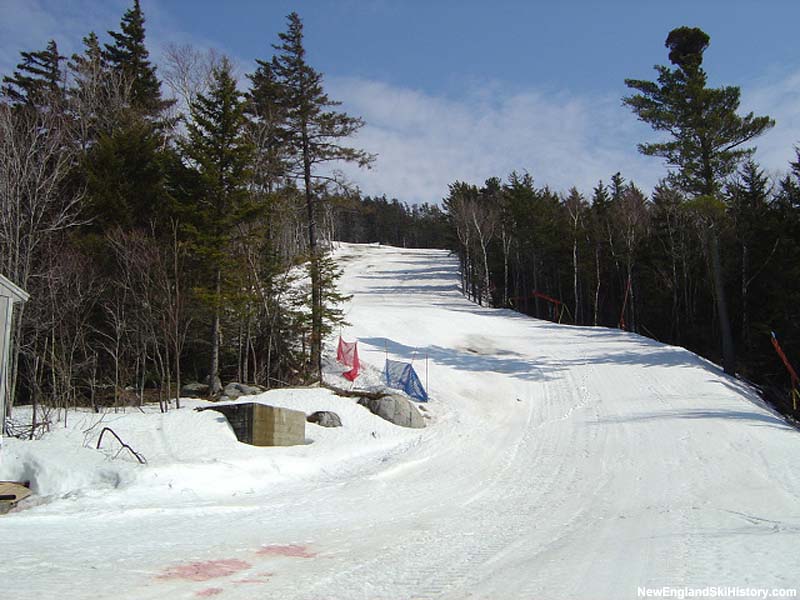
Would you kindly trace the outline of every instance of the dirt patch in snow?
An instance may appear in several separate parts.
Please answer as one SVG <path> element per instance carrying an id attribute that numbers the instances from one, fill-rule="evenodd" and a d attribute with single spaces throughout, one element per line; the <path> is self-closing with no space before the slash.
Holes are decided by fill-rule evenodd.
<path id="1" fill-rule="evenodd" d="M 165 569 L 163 573 L 157 576 L 158 579 L 181 579 L 191 581 L 205 581 L 217 578 L 230 576 L 251 567 L 251 564 L 239 559 L 218 559 L 220 560 L 201 561 L 184 564 Z"/>

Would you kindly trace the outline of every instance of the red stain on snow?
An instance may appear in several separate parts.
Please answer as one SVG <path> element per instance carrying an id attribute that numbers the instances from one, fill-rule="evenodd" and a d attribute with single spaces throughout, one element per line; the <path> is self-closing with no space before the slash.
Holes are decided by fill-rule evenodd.
<path id="1" fill-rule="evenodd" d="M 305 558 L 312 558 L 318 555 L 317 553 L 309 551 L 307 546 L 291 544 L 289 545 L 269 545 L 263 546 L 256 552 L 260 555 L 279 556 Z"/>
<path id="2" fill-rule="evenodd" d="M 212 596 L 217 595 L 223 592 L 223 588 L 207 588 L 196 593 L 195 595 L 199 597 L 208 597 Z"/>
<path id="3" fill-rule="evenodd" d="M 249 563 L 236 559 L 220 559 L 216 560 L 204 561 L 189 563 L 165 569 L 164 572 L 157 577 L 159 579 L 182 579 L 192 581 L 205 581 L 216 578 L 229 576 L 251 567 Z M 208 588 L 212 590 L 219 588 Z M 213 594 L 219 593 L 223 590 L 219 592 L 213 592 Z"/>
<path id="4" fill-rule="evenodd" d="M 263 584 L 268 582 L 268 579 L 264 578 L 245 578 L 247 579 L 234 580 L 233 583 L 236 584 Z"/>

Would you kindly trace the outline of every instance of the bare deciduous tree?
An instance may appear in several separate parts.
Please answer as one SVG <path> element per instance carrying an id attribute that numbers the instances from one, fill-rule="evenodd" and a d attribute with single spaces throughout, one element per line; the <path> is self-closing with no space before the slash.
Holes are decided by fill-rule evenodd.
<path id="1" fill-rule="evenodd" d="M 180 44 L 171 43 L 166 46 L 163 73 L 163 79 L 179 102 L 175 104 L 175 108 L 182 114 L 188 114 L 188 109 L 195 101 L 198 95 L 207 93 L 214 68 L 218 68 L 223 56 L 214 49 L 199 50 L 188 44 Z"/>
<path id="2" fill-rule="evenodd" d="M 44 273 L 43 246 L 54 235 L 77 224 L 82 194 L 80 189 L 65 184 L 78 156 L 71 142 L 68 129 L 69 120 L 58 111 L 37 111 L 18 109 L 0 103 L 0 232 L 0 270 L 21 287 L 28 289 L 32 279 Z M 10 414 L 14 402 L 20 354 L 15 353 L 12 359 L 7 409 Z M 14 331 L 14 335 L 18 345 L 22 345 L 23 325 L 25 318 L 25 307 L 18 311 Z"/>

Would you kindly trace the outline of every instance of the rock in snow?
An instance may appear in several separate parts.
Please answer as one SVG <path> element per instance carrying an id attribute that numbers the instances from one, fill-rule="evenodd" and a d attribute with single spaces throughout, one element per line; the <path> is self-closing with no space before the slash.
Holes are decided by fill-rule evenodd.
<path id="1" fill-rule="evenodd" d="M 359 404 L 366 407 L 374 414 L 399 426 L 413 428 L 422 428 L 426 427 L 423 417 L 412 403 L 406 397 L 399 395 L 390 395 L 377 399 L 363 398 L 359 400 Z"/>
<path id="2" fill-rule="evenodd" d="M 209 387 L 206 383 L 192 382 L 181 387 L 181 397 L 188 398 L 199 398 L 206 397 L 208 394 Z"/>
<path id="3" fill-rule="evenodd" d="M 341 427 L 342 425 L 341 419 L 337 413 L 329 411 L 317 411 L 306 417 L 307 422 L 311 423 L 315 423 L 323 427 Z"/>
<path id="4" fill-rule="evenodd" d="M 235 382 L 231 382 L 224 387 L 223 391 L 223 395 L 232 400 L 240 397 L 241 396 L 246 396 L 259 394 L 263 392 L 264 390 L 258 386 L 251 385 Z"/>
<path id="5" fill-rule="evenodd" d="M 222 385 L 221 380 L 219 376 L 215 376 L 214 380 L 215 388 L 219 390 L 222 389 Z M 211 380 L 210 376 L 206 376 L 203 380 L 204 383 L 209 384 L 211 383 Z"/>

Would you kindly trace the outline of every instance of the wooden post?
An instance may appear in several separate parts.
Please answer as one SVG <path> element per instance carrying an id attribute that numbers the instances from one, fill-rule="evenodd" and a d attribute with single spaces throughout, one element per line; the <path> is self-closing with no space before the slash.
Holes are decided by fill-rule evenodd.
<path id="1" fill-rule="evenodd" d="M 428 371 L 428 353 L 426 353 L 425 358 L 425 364 L 426 382 L 425 386 L 426 388 L 426 392 L 429 396 L 429 392 Z"/>

